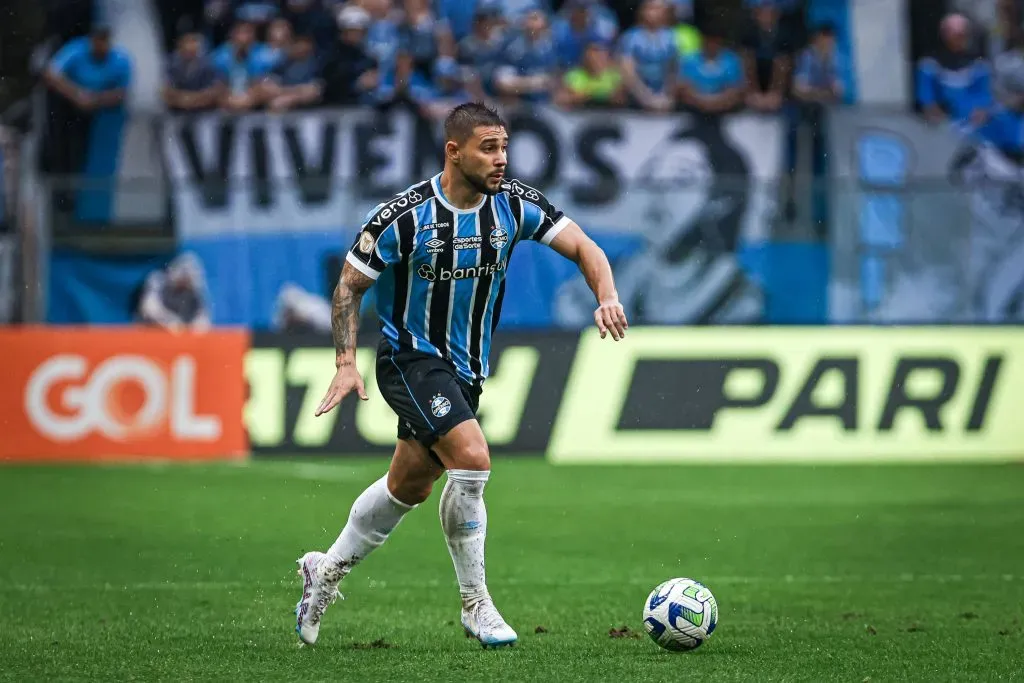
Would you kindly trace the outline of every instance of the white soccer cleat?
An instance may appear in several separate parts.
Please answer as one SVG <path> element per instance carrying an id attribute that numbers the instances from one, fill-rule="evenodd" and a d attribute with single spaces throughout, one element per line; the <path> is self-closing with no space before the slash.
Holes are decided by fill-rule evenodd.
<path id="1" fill-rule="evenodd" d="M 297 619 L 295 629 L 303 643 L 312 645 L 317 641 L 321 619 L 328 606 L 340 597 L 344 599 L 337 587 L 344 574 L 342 570 L 326 561 L 326 554 L 321 552 L 309 552 L 296 561 L 298 566 L 298 573 L 303 579 L 303 594 L 295 609 Z"/>
<path id="2" fill-rule="evenodd" d="M 463 608 L 461 620 L 467 636 L 475 638 L 485 647 L 496 647 L 513 645 L 517 640 L 517 634 L 505 621 L 495 607 L 491 598 L 487 597 L 477 603 L 470 609 Z"/>

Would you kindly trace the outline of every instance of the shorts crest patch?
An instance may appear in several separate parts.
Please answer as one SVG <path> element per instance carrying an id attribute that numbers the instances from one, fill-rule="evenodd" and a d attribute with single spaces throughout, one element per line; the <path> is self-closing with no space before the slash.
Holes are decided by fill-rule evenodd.
<path id="1" fill-rule="evenodd" d="M 445 397 L 437 393 L 432 399 L 430 405 L 431 412 L 435 417 L 442 418 L 450 412 L 451 408 L 451 402 Z"/>

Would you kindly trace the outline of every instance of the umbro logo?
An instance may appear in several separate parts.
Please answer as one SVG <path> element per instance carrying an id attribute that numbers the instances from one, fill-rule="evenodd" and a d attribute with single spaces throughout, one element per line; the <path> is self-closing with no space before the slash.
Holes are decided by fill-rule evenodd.
<path id="1" fill-rule="evenodd" d="M 443 251 L 445 244 L 444 240 L 438 238 L 434 238 L 424 243 L 427 253 L 435 254 Z"/>

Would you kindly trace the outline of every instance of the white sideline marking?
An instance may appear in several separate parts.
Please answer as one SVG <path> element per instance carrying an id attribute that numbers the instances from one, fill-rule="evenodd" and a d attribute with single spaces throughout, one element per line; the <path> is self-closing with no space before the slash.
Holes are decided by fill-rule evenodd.
<path id="1" fill-rule="evenodd" d="M 902 574 L 893 576 L 851 575 L 846 576 L 818 575 L 785 575 L 780 577 L 754 576 L 706 576 L 701 580 L 708 586 L 727 584 L 776 584 L 780 583 L 821 584 L 856 583 L 952 583 L 998 581 L 1010 582 L 1022 580 L 1024 576 L 1009 574 L 988 574 L 972 575 L 950 574 Z M 297 579 L 265 582 L 179 581 L 155 582 L 141 582 L 126 584 L 98 584 L 64 585 L 20 583 L 0 584 L 0 592 L 42 592 L 76 590 L 112 592 L 116 591 L 227 590 L 243 589 L 248 591 L 263 589 L 292 588 L 299 585 Z M 622 579 L 561 581 L 549 580 L 523 580 L 512 577 L 493 583 L 512 586 L 553 586 L 606 585 L 653 586 L 651 579 L 629 578 Z M 454 581 L 431 579 L 426 581 L 392 582 L 377 580 L 365 580 L 361 587 L 373 589 L 436 587 L 454 585 Z"/>

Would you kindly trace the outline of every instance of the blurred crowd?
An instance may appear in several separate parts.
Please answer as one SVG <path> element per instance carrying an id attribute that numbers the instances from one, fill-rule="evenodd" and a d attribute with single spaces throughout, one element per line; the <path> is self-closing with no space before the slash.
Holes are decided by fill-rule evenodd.
<path id="1" fill-rule="evenodd" d="M 320 105 L 412 103 L 431 119 L 442 115 L 453 103 L 468 100 L 550 102 L 563 107 L 625 107 L 656 111 L 684 109 L 713 114 L 746 108 L 779 113 L 792 101 L 827 102 L 843 97 L 834 30 L 827 26 L 806 27 L 803 2 L 796 0 L 744 0 L 742 26 L 728 24 L 712 11 L 695 21 L 694 0 L 645 0 L 634 4 L 630 23 L 623 22 L 623 7 L 610 0 L 167 0 L 163 20 L 168 52 L 163 97 L 168 108 L 176 111 L 269 109 L 278 111 Z M 82 110 L 117 105 L 132 76 L 130 55 L 111 44 L 109 30 L 96 26 L 90 35 L 71 39 L 54 56 L 47 75 L 50 85 Z"/>
<path id="2" fill-rule="evenodd" d="M 976 135 L 1014 156 L 1024 152 L 1024 13 L 1020 0 L 995 0 L 987 17 L 979 10 L 985 3 L 962 3 L 966 13 L 952 13 L 943 17 L 939 26 L 939 48 L 919 61 L 916 71 L 915 86 L 916 105 L 926 119 L 936 125 L 948 125 L 965 133 Z"/>

